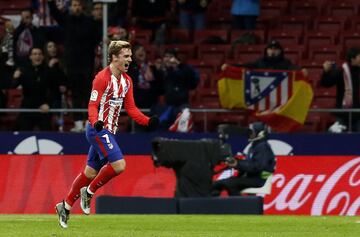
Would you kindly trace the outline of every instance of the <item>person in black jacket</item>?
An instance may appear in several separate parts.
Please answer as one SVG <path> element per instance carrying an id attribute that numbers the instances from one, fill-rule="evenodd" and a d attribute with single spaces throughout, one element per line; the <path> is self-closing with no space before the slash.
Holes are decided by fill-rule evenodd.
<path id="1" fill-rule="evenodd" d="M 73 108 L 86 108 L 91 89 L 91 85 L 94 73 L 95 53 L 95 49 L 101 39 L 101 27 L 92 16 L 84 15 L 82 1 L 80 0 L 72 0 L 70 7 L 69 12 L 61 12 L 56 6 L 54 0 L 48 0 L 49 9 L 52 16 L 64 31 L 64 64 L 68 79 L 69 84 L 72 94 Z M 76 113 L 73 115 L 75 122 L 75 127 L 71 130 L 74 131 L 79 132 L 84 130 L 83 114 Z"/>
<path id="2" fill-rule="evenodd" d="M 323 71 L 320 82 L 320 85 L 324 87 L 329 87 L 336 86 L 337 91 L 336 98 L 336 108 L 360 108 L 359 88 L 360 86 L 360 48 L 350 48 L 347 53 L 346 60 L 342 65 L 337 67 L 333 61 L 328 60 L 324 62 L 323 67 Z M 333 127 L 332 125 L 329 130 L 331 132 L 341 132 L 347 128 L 349 128 L 348 119 L 349 119 L 348 114 L 343 113 L 339 113 L 337 116 L 337 120 Z M 360 116 L 358 113 L 354 113 L 352 119 L 352 131 L 360 131 Z"/>
<path id="3" fill-rule="evenodd" d="M 250 68 L 270 69 L 281 70 L 290 70 L 299 69 L 299 67 L 293 64 L 290 60 L 285 57 L 283 49 L 281 45 L 278 41 L 274 40 L 271 40 L 264 50 L 264 54 L 263 57 L 253 62 L 243 64 L 242 66 Z"/>
<path id="4" fill-rule="evenodd" d="M 32 22 L 33 20 L 33 13 L 31 9 L 25 9 L 21 11 L 21 20 L 19 26 L 15 30 L 13 34 L 13 49 L 14 55 L 15 65 L 19 66 L 23 66 L 27 63 L 30 51 L 34 47 L 41 47 L 45 44 L 46 38 L 45 32 L 43 28 L 36 27 Z"/>
<path id="5" fill-rule="evenodd" d="M 158 106 L 156 113 L 160 115 L 160 120 L 162 128 L 169 128 L 170 125 L 174 123 L 177 115 L 185 108 L 189 108 L 189 97 L 190 91 L 196 88 L 198 84 L 199 80 L 199 72 L 190 65 L 180 61 L 177 55 L 177 50 L 173 48 L 170 48 L 165 51 L 163 58 L 162 65 L 158 70 L 162 70 L 163 75 L 162 92 L 164 96 L 164 104 Z"/>
<path id="6" fill-rule="evenodd" d="M 20 84 L 22 87 L 23 96 L 21 108 L 25 108 L 34 109 L 39 108 L 42 113 L 20 113 L 15 129 L 22 131 L 30 131 L 37 127 L 39 130 L 46 131 L 51 130 L 51 118 L 48 112 L 50 108 L 50 85 L 52 76 L 51 71 L 44 62 L 44 57 L 42 49 L 34 47 L 30 52 L 30 63 L 14 72 L 13 79 L 13 83 L 12 87 L 17 88 Z"/>
<path id="7" fill-rule="evenodd" d="M 251 144 L 249 151 L 244 160 L 231 159 L 227 159 L 225 163 L 238 171 L 238 175 L 225 179 L 214 181 L 212 188 L 212 196 L 219 196 L 222 190 L 226 190 L 230 196 L 236 196 L 240 195 L 241 190 L 251 187 L 262 187 L 265 183 L 266 179 L 275 171 L 276 161 L 275 156 L 267 140 L 267 126 L 261 122 L 255 122 L 249 125 L 249 140 Z"/>

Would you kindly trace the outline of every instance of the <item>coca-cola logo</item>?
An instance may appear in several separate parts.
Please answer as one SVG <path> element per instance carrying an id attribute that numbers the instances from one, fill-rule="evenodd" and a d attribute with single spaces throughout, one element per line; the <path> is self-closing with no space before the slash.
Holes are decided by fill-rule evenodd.
<path id="1" fill-rule="evenodd" d="M 296 159 L 299 169 L 308 169 L 309 173 L 301 172 L 294 170 L 295 165 L 289 169 L 284 168 L 274 175 L 272 182 L 273 193 L 270 197 L 265 199 L 264 209 L 270 213 L 302 214 L 321 215 L 360 215 L 360 157 L 347 159 L 345 162 L 339 164 L 339 161 L 333 162 L 335 158 L 326 159 L 326 157 L 308 157 L 301 160 Z M 293 157 L 287 159 L 294 159 Z"/>

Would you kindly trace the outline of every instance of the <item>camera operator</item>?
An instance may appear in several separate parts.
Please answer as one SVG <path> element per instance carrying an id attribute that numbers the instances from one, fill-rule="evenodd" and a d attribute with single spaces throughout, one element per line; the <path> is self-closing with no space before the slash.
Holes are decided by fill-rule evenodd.
<path id="1" fill-rule="evenodd" d="M 225 164 L 229 167 L 236 169 L 238 172 L 237 176 L 215 181 L 212 186 L 212 196 L 219 196 L 222 190 L 226 190 L 229 196 L 235 196 L 240 195 L 241 190 L 251 187 L 262 187 L 265 183 L 266 179 L 274 172 L 276 163 L 275 156 L 267 140 L 267 126 L 261 122 L 253 122 L 249 127 L 248 139 L 251 144 L 250 148 L 244 160 L 238 160 L 232 157 L 230 157 L 225 160 Z"/>

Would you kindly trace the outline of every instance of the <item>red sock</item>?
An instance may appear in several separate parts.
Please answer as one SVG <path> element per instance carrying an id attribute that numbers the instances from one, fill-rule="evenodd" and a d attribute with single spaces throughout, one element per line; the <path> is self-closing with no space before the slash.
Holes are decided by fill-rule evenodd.
<path id="1" fill-rule="evenodd" d="M 115 171 L 111 165 L 112 164 L 108 164 L 103 167 L 102 167 L 100 171 L 93 181 L 90 184 L 88 189 L 92 192 L 95 193 L 97 189 L 98 189 L 101 187 L 114 177 L 118 175 Z"/>
<path id="2" fill-rule="evenodd" d="M 84 173 L 84 171 L 77 176 L 73 182 L 70 190 L 65 200 L 68 205 L 73 206 L 74 202 L 79 198 L 80 194 L 80 189 L 85 186 L 87 186 L 90 184 L 92 180 L 86 177 Z"/>

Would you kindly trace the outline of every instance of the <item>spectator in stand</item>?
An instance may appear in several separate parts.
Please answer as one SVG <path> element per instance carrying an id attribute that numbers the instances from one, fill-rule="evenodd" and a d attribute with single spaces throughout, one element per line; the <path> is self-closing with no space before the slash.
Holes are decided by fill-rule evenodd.
<path id="1" fill-rule="evenodd" d="M 137 107 L 144 109 L 152 109 L 157 103 L 159 97 L 161 93 L 162 82 L 162 78 L 163 74 L 153 65 L 147 60 L 145 48 L 141 45 L 135 45 L 132 50 L 133 54 L 133 60 L 129 67 L 128 72 L 129 76 L 133 79 L 133 83 L 134 99 Z M 142 130 L 143 126 L 136 129 L 138 130 Z"/>
<path id="2" fill-rule="evenodd" d="M 124 27 L 128 24 L 126 15 L 127 17 L 128 4 L 129 0 L 117 0 L 117 2 L 115 3 L 109 4 L 109 25 L 112 26 Z"/>
<path id="3" fill-rule="evenodd" d="M 176 121 L 176 116 L 185 109 L 189 107 L 189 92 L 197 87 L 199 80 L 199 73 L 191 66 L 187 64 L 180 61 L 177 56 L 177 51 L 174 49 L 167 49 L 164 54 L 163 60 L 161 68 L 163 75 L 163 83 L 162 90 L 164 94 L 165 105 L 163 106 L 159 104 L 156 109 L 156 113 L 161 115 L 160 118 L 161 126 L 166 129 Z M 156 66 L 159 68 L 161 66 Z"/>
<path id="4" fill-rule="evenodd" d="M 101 23 L 102 25 L 103 12 L 103 8 L 102 3 L 94 3 L 94 5 L 92 7 L 92 11 L 91 13 L 95 21 L 97 21 Z"/>
<path id="5" fill-rule="evenodd" d="M 170 12 L 170 1 L 166 0 L 132 0 L 132 23 L 136 28 L 153 30 L 154 34 L 154 42 L 158 44 L 164 44 L 166 40 L 166 24 L 169 12 Z"/>
<path id="6" fill-rule="evenodd" d="M 260 0 L 233 0 L 231 9 L 231 13 L 233 17 L 233 21 L 232 25 L 234 30 L 235 29 L 252 30 L 256 28 L 256 21 L 259 15 L 260 11 Z"/>
<path id="7" fill-rule="evenodd" d="M 58 54 L 58 50 L 57 46 L 54 41 L 50 41 L 45 44 L 45 50 L 44 48 L 45 56 L 45 61 L 52 73 L 52 78 L 49 78 L 50 82 L 50 86 L 51 96 L 50 106 L 54 108 L 61 108 L 62 106 L 62 101 L 64 96 L 67 89 L 67 79 L 62 65 L 60 62 L 60 58 Z"/>
<path id="8" fill-rule="evenodd" d="M 253 62 L 241 64 L 237 64 L 234 66 L 240 66 L 250 68 L 268 69 L 283 70 L 296 70 L 301 68 L 293 64 L 290 60 L 285 57 L 283 49 L 281 45 L 278 41 L 274 40 L 273 40 L 269 42 L 269 43 L 265 48 L 263 57 Z M 307 69 L 303 68 L 302 70 L 305 75 L 308 75 Z M 221 68 L 223 70 L 226 68 L 227 64 L 223 64 Z"/>
<path id="9" fill-rule="evenodd" d="M 34 47 L 38 47 L 42 48 L 46 40 L 44 30 L 35 26 L 32 22 L 33 20 L 33 14 L 31 9 L 26 9 L 21 11 L 21 20 L 19 26 L 15 29 L 14 34 L 14 54 L 15 64 L 19 66 L 24 66 L 28 60 L 30 50 Z"/>
<path id="10" fill-rule="evenodd" d="M 336 100 L 336 107 L 349 109 L 350 108 L 360 108 L 359 88 L 360 86 L 360 48 L 354 48 L 349 49 L 346 56 L 346 61 L 340 65 L 336 66 L 335 62 L 328 60 L 324 62 L 323 67 L 323 71 L 322 76 L 320 81 L 320 85 L 324 87 L 329 87 L 336 86 L 337 91 Z M 330 132 L 338 133 L 342 132 L 348 128 L 350 132 L 349 125 L 349 115 L 346 113 L 340 113 L 335 116 L 337 116 L 337 120 L 329 129 Z M 360 132 L 360 113 L 352 113 L 352 127 L 351 131 Z"/>
<path id="11" fill-rule="evenodd" d="M 53 76 L 50 70 L 45 63 L 42 49 L 34 47 L 30 51 L 30 64 L 20 68 L 15 71 L 13 77 L 13 83 L 12 87 L 16 88 L 21 84 L 23 93 L 22 108 L 31 108 L 29 109 L 39 108 L 42 113 L 20 113 L 16 126 L 16 130 L 21 130 L 29 131 L 38 128 L 39 130 L 46 131 L 50 130 L 51 126 L 51 118 L 48 113 L 50 106 L 50 81 Z"/>
<path id="12" fill-rule="evenodd" d="M 6 101 L 5 90 L 9 88 L 11 86 L 12 82 L 12 76 L 14 72 L 15 68 L 14 64 L 13 45 L 13 37 L 14 27 L 11 21 L 10 20 L 6 20 L 4 24 L 5 28 L 5 34 L 3 38 L 1 39 L 0 50 L 0 86 L 0 107 L 5 107 Z"/>
<path id="13" fill-rule="evenodd" d="M 212 0 L 178 0 L 178 6 L 180 11 L 179 16 L 180 27 L 184 29 L 193 30 L 193 29 L 198 30 L 204 29 L 205 25 L 205 12 L 207 8 L 211 1 Z"/>
<path id="14" fill-rule="evenodd" d="M 92 16 L 84 15 L 82 1 L 80 0 L 72 0 L 70 7 L 69 12 L 61 12 L 56 6 L 54 0 L 48 0 L 48 2 L 51 14 L 58 23 L 64 29 L 64 46 L 66 50 L 64 52 L 64 64 L 72 95 L 73 108 L 86 108 L 94 72 L 95 54 L 95 50 L 101 39 L 101 29 Z M 70 131 L 79 132 L 84 131 L 84 114 L 76 113 L 73 116 L 76 125 Z"/>
<path id="15" fill-rule="evenodd" d="M 52 78 L 49 78 L 50 100 L 49 98 L 51 108 L 67 108 L 67 99 L 66 95 L 67 87 L 67 79 L 62 65 L 60 62 L 60 58 L 58 53 L 58 49 L 56 43 L 52 41 L 48 41 L 45 45 L 44 51 L 45 53 L 45 62 L 49 68 L 51 72 Z M 58 129 L 56 130 L 62 131 L 63 127 L 63 113 L 55 114 L 56 125 L 57 123 Z"/>

